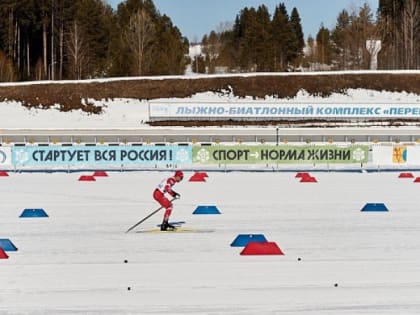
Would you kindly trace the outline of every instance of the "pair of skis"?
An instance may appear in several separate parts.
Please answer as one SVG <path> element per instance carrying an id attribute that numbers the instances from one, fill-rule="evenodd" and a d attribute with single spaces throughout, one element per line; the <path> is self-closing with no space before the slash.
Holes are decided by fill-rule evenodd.
<path id="1" fill-rule="evenodd" d="M 163 208 L 165 208 L 162 206 L 152 212 L 148 215 L 129 228 L 125 233 L 127 233 L 129 232 L 145 221 L 152 216 L 158 212 Z M 178 198 L 173 198 L 173 199 L 169 201 L 171 202 L 177 199 Z"/>

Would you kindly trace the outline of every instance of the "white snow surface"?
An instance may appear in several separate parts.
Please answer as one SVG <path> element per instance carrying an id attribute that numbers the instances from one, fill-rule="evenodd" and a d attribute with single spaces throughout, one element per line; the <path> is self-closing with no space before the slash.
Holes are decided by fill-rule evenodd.
<path id="1" fill-rule="evenodd" d="M 19 251 L 7 252 L 9 259 L 0 259 L 0 314 L 62 315 L 75 314 L 294 314 L 420 314 L 420 221 L 418 185 L 411 179 L 400 179 L 397 172 L 360 173 L 332 172 L 313 173 L 318 183 L 300 183 L 293 171 L 271 172 L 209 172 L 208 182 L 188 182 L 192 172 L 185 173 L 185 180 L 174 187 L 183 197 L 175 202 L 172 221 L 186 220 L 185 227 L 214 231 L 209 233 L 135 233 L 139 230 L 155 228 L 162 218 L 162 210 L 128 234 L 125 230 L 159 207 L 151 196 L 155 186 L 164 178 L 172 174 L 166 171 L 140 171 L 136 172 L 109 172 L 107 177 L 91 182 L 77 181 L 81 173 L 11 173 L 6 177 L 0 177 L 0 238 L 11 240 Z M 147 119 L 147 101 L 118 99 L 110 101 L 96 101 L 107 106 L 102 115 L 89 115 L 79 111 L 62 113 L 57 110 L 27 109 L 15 102 L 0 102 L 0 127 L 5 128 L 136 128 Z M 419 102 L 419 95 L 361 90 L 349 90 L 347 95 L 334 95 L 326 99 L 312 97 L 303 91 L 292 101 L 361 102 Z M 280 247 L 285 255 L 240 256 L 242 247 L 230 247 L 231 242 L 240 234 L 262 234 Z M 232 94 L 201 93 L 187 99 L 162 101 L 183 101 L 196 100 L 242 102 Z M 49 214 L 49 218 L 19 218 L 25 208 L 42 208 Z M 198 205 L 217 205 L 221 215 L 193 215 Z M 360 212 L 365 203 L 385 203 L 389 212 Z"/>
<path id="2" fill-rule="evenodd" d="M 153 188 L 170 172 L 108 172 L 109 177 L 97 178 L 95 182 L 78 182 L 80 173 L 10 173 L 8 177 L 0 177 L 0 238 L 9 238 L 18 248 L 17 252 L 8 252 L 9 259 L 0 259 L 0 314 L 300 314 L 420 314 L 420 221 L 418 185 L 411 179 L 398 179 L 398 173 L 352 173 L 328 172 L 312 173 L 318 183 L 300 183 L 293 172 L 209 172 L 207 182 L 188 182 L 191 172 L 185 174 L 185 180 L 174 187 L 182 196 L 175 204 L 171 220 L 186 220 L 186 227 L 214 231 L 210 233 L 137 233 L 138 230 L 156 228 L 164 215 L 160 211 L 131 232 L 125 233 L 128 228 L 158 207 L 152 196 Z M 229 246 L 239 234 L 264 234 L 268 241 L 276 243 L 285 255 L 240 256 L 242 248 Z M 49 218 L 19 218 L 24 208 L 44 208 Z M 192 213 L 198 205 L 216 205 L 222 214 L 198 215 Z M 389 212 L 360 212 L 365 203 L 385 203 Z"/>

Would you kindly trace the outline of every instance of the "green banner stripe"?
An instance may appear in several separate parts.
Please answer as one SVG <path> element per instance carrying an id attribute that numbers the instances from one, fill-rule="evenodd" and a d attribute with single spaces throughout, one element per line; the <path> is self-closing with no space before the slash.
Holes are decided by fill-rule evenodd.
<path id="1" fill-rule="evenodd" d="M 322 146 L 293 146 L 289 145 L 271 146 L 265 145 L 253 146 L 240 145 L 236 146 L 217 146 L 203 147 L 193 146 L 193 163 L 212 164 L 247 164 L 270 163 L 282 163 L 286 164 L 307 163 L 366 163 L 368 160 L 368 153 L 369 147 L 362 145 L 352 145 L 347 147 L 330 145 Z"/>

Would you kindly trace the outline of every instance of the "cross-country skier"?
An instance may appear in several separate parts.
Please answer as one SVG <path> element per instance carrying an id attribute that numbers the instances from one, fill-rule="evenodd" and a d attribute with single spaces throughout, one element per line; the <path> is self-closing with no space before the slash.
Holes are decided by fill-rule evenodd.
<path id="1" fill-rule="evenodd" d="M 169 195 L 176 199 L 180 198 L 180 194 L 171 189 L 172 187 L 183 179 L 183 171 L 177 170 L 174 175 L 168 178 L 163 180 L 154 191 L 153 196 L 156 201 L 163 207 L 165 208 L 165 212 L 163 217 L 163 221 L 161 225 L 161 230 L 164 231 L 168 229 L 168 228 L 175 229 L 175 227 L 168 223 L 172 210 L 173 206 L 171 201 L 166 197 Z"/>

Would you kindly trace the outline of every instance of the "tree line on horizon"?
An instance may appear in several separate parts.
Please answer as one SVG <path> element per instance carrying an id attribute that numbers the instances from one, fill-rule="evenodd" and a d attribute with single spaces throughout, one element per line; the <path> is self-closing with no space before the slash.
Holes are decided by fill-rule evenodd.
<path id="1" fill-rule="evenodd" d="M 189 42 L 181 33 L 168 16 L 159 14 L 152 0 L 127 0 L 119 4 L 115 11 L 104 0 L 1 0 L 0 5 L 0 81 L 84 79 L 98 77 L 183 74 L 186 61 L 185 56 L 188 52 Z"/>
<path id="2" fill-rule="evenodd" d="M 221 25 L 218 31 L 212 31 L 202 39 L 203 55 L 197 56 L 193 67 L 194 71 L 214 73 L 219 66 L 224 71 L 246 72 L 253 71 L 291 71 L 314 70 L 361 70 L 370 68 L 370 52 L 367 46 L 367 41 L 381 41 L 381 48 L 378 55 L 378 69 L 394 70 L 399 69 L 420 69 L 420 0 L 379 0 L 378 10 L 375 14 L 366 2 L 359 8 L 344 9 L 338 14 L 335 26 L 331 30 L 321 24 L 315 38 L 309 35 L 305 44 L 303 37 L 299 14 L 296 8 L 292 9 L 290 17 L 284 4 L 280 3 L 275 9 L 274 14 L 270 17 L 267 7 L 261 4 L 258 8 L 244 8 L 237 16 L 232 26 L 228 27 Z"/>
<path id="3" fill-rule="evenodd" d="M 284 71 L 298 66 L 302 59 L 305 43 L 299 13 L 294 7 L 289 18 L 285 4 L 281 3 L 275 8 L 272 18 L 266 5 L 260 5 L 257 9 L 245 7 L 236 17 L 235 21 L 229 29 L 218 32 L 213 31 L 202 38 L 203 56 L 197 56 L 194 64 L 196 73 L 206 71 L 213 74 L 217 66 L 224 67 L 230 71 L 263 72 Z"/>
<path id="4" fill-rule="evenodd" d="M 338 15 L 335 27 L 330 30 L 321 25 L 315 37 L 309 36 L 305 42 L 298 10 L 293 7 L 290 16 L 284 3 L 278 3 L 272 16 L 266 6 L 261 4 L 258 8 L 246 7 L 239 12 L 233 23 L 227 23 L 219 30 L 204 36 L 201 41 L 203 54 L 190 61 L 188 54 L 189 42 L 167 16 L 159 13 L 152 0 L 125 0 L 114 10 L 102 0 L 1 0 L 0 5 L 0 81 L 55 80 L 124 76 L 171 75 L 184 74 L 188 63 L 194 72 L 215 73 L 221 69 L 225 72 L 265 72 L 280 71 L 368 69 L 370 57 L 366 47 L 366 40 L 380 40 L 382 44 L 378 62 L 380 69 L 420 69 L 420 0 L 379 0 L 379 8 L 375 15 L 367 4 L 351 10 L 343 9 Z"/>

